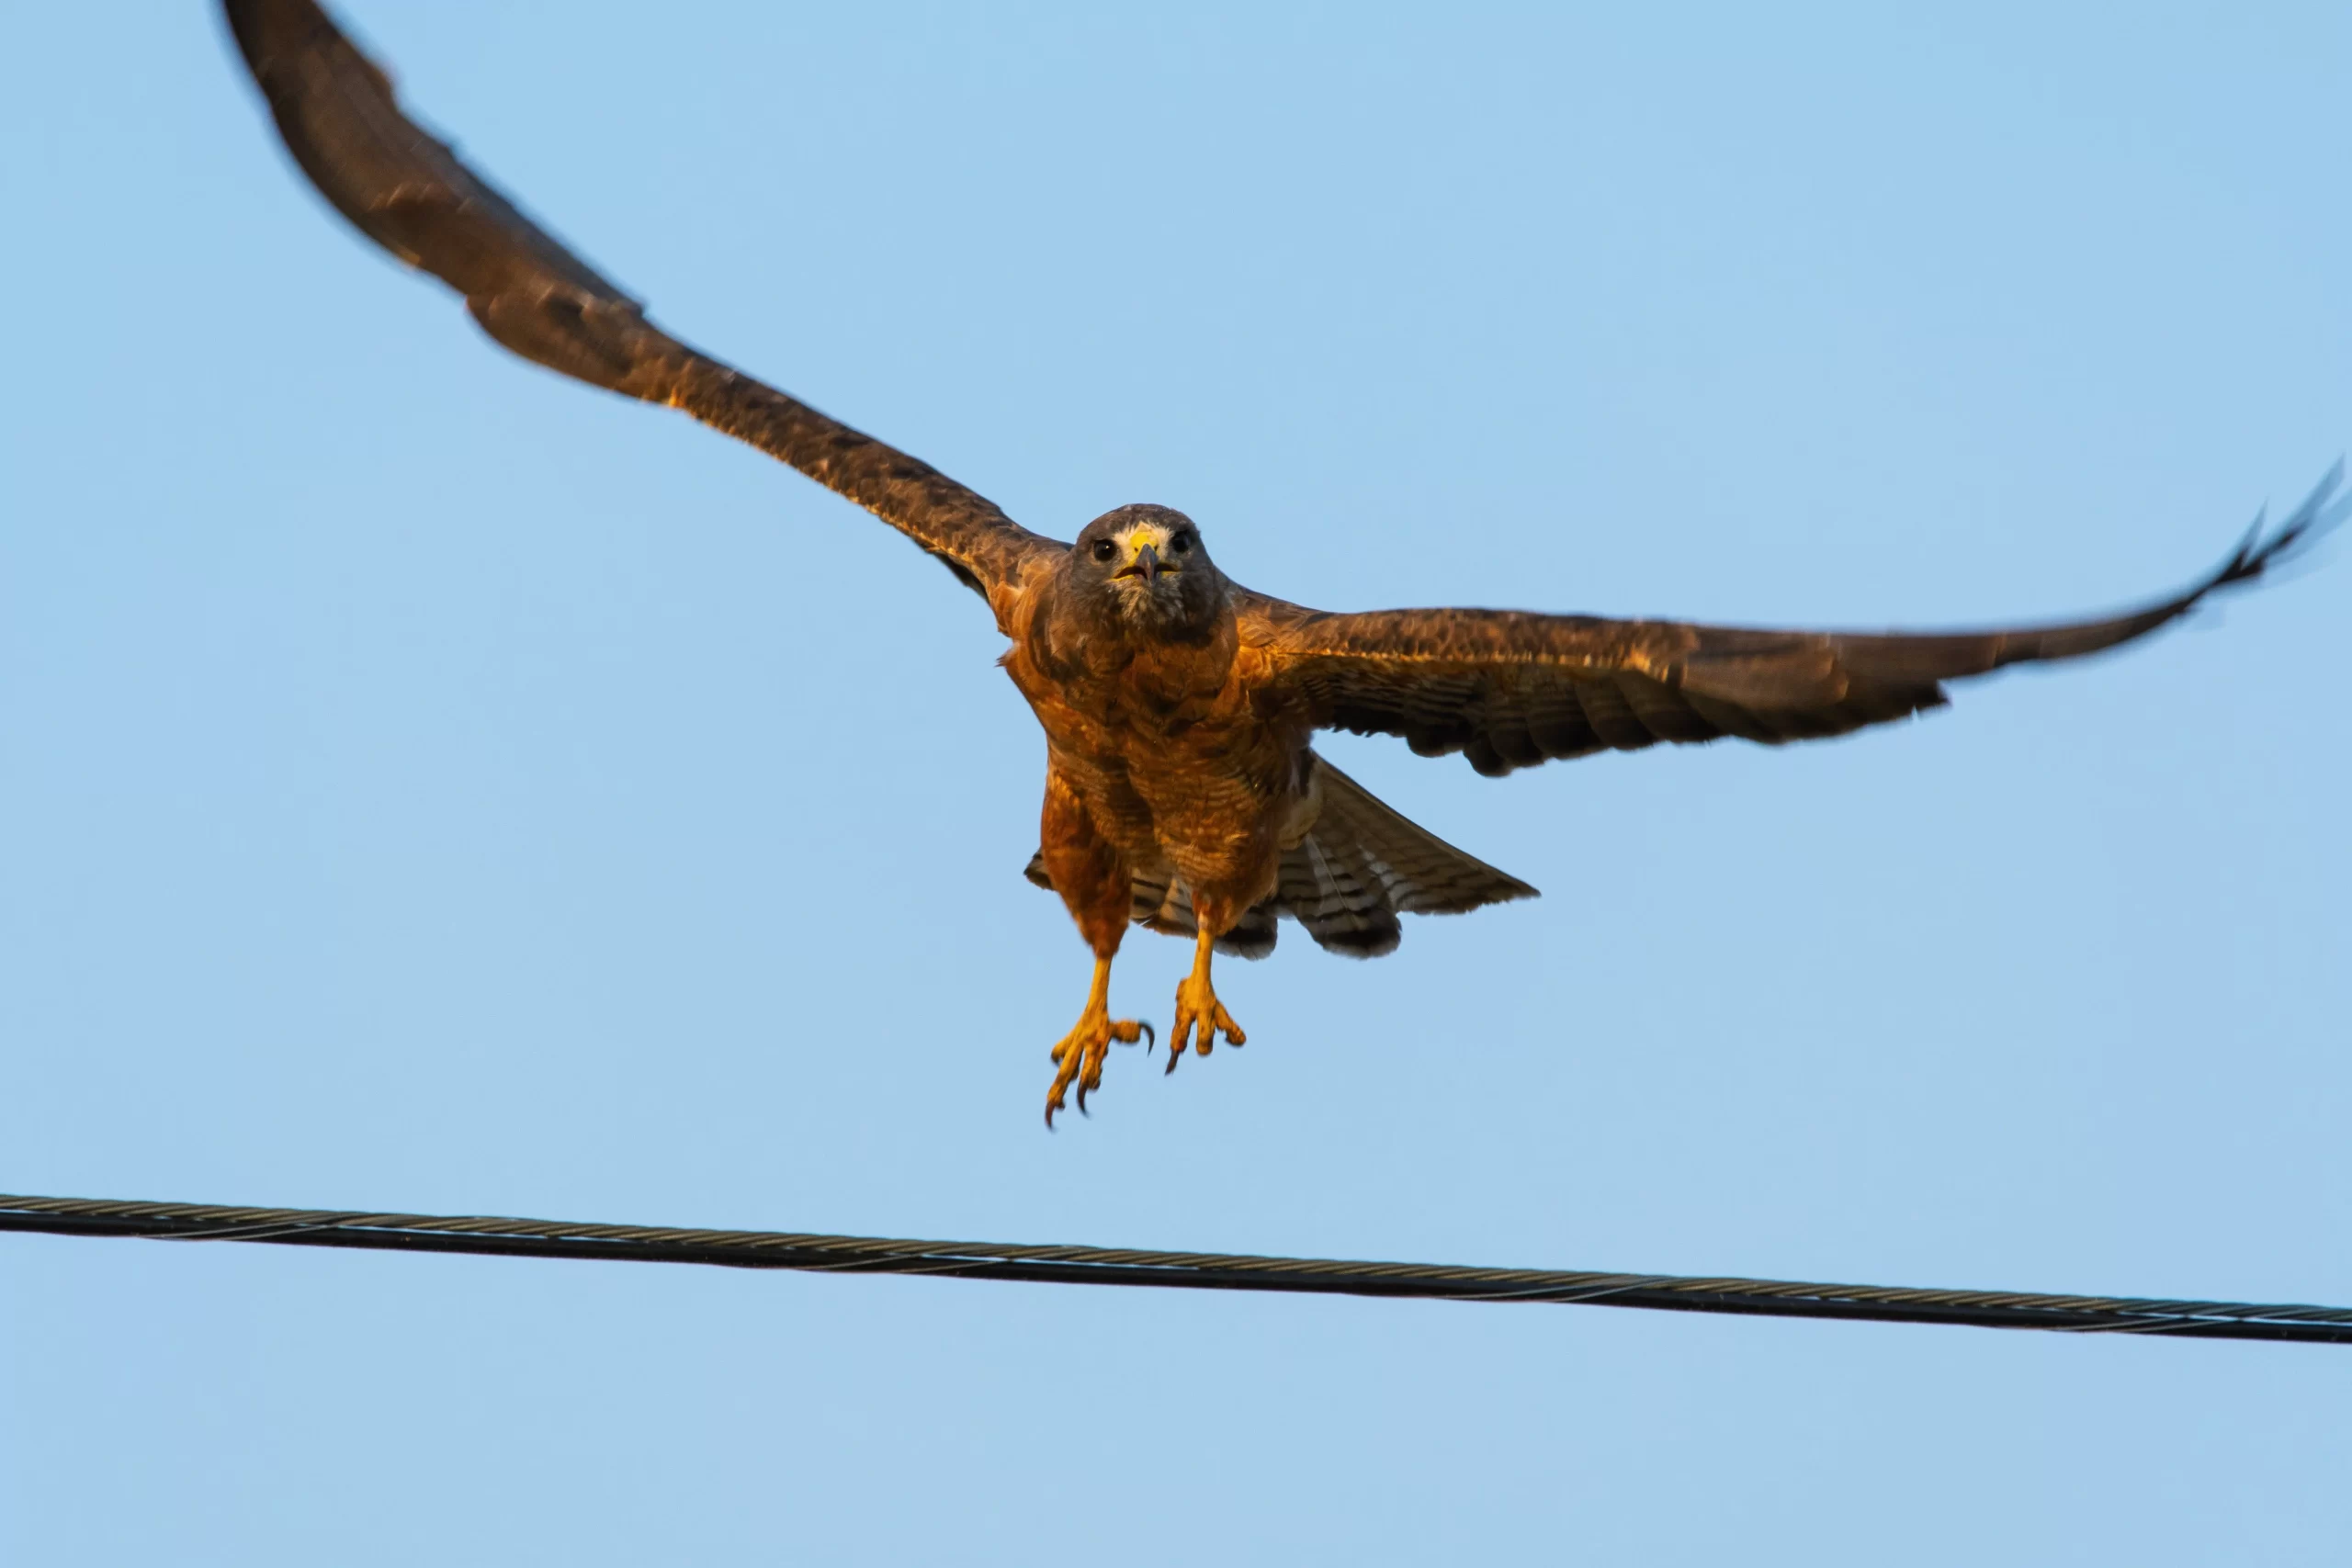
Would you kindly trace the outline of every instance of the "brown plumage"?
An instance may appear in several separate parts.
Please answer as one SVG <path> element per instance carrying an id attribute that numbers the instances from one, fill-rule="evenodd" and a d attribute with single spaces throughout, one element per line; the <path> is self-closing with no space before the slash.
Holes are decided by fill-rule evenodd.
<path id="1" fill-rule="evenodd" d="M 677 341 L 405 117 L 384 73 L 357 51 L 311 0 L 225 0 L 230 26 L 297 163 L 331 203 L 378 243 L 458 289 L 477 321 L 503 346 L 565 375 L 688 413 L 777 457 L 889 522 L 983 596 L 1011 645 L 1001 662 L 1045 727 L 1049 756 L 1040 850 L 1027 874 L 1060 895 L 1097 959 L 1082 1019 L 1057 1047 L 1047 1122 L 1075 1082 L 1082 1107 L 1112 1041 L 1136 1042 L 1145 1026 L 1108 1015 L 1109 965 L 1130 922 L 1195 939 L 1195 966 L 1179 990 L 1169 1070 L 1190 1041 L 1205 1055 L 1216 1034 L 1244 1039 L 1210 985 L 1211 950 L 1263 957 L 1287 915 L 1327 949 L 1369 958 L 1396 947 L 1401 913 L 1458 912 L 1535 892 L 1406 820 L 1316 755 L 1308 742 L 1321 728 L 1399 736 L 1424 756 L 1460 751 L 1484 774 L 1611 750 L 1736 737 L 1771 744 L 1841 734 L 1944 704 L 1943 682 L 2020 662 L 2074 658 L 2126 643 L 2179 617 L 2214 591 L 2249 581 L 2346 512 L 2338 468 L 2278 532 L 2253 536 L 2215 573 L 2162 602 L 2111 618 L 2046 627 L 1930 635 L 1774 631 L 1464 608 L 1328 615 L 1234 585 L 1214 564 L 1192 520 L 1163 506 L 1125 506 L 1091 522 L 1069 547 L 1033 533 L 936 470 Z"/>

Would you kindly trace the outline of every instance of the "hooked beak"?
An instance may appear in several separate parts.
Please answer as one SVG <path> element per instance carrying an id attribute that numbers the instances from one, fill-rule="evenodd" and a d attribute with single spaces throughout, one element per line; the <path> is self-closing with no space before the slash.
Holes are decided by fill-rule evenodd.
<path id="1" fill-rule="evenodd" d="M 1141 547 L 1133 561 L 1117 573 L 1116 577 L 1140 576 L 1148 585 L 1152 584 L 1164 570 L 1155 549 L 1151 545 L 1147 544 Z"/>

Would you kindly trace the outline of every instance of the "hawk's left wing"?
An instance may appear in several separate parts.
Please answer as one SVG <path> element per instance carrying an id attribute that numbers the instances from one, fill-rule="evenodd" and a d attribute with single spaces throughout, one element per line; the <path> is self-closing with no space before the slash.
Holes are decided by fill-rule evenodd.
<path id="1" fill-rule="evenodd" d="M 1480 773 L 1498 774 L 1552 760 L 1668 742 L 1703 742 L 1727 735 L 1769 743 L 1836 736 L 1945 704 L 1942 682 L 2018 663 L 2075 658 L 2119 646 L 2173 622 L 2216 592 L 2250 582 L 2352 509 L 2352 497 L 2339 497 L 2341 462 L 2286 524 L 2266 540 L 2257 530 L 2218 570 L 2175 596 L 2107 619 L 2014 629 L 1929 634 L 1785 631 L 1472 609 L 1432 609 L 1327 615 L 1250 593 L 1242 596 L 1243 637 L 1262 661 L 1261 684 L 1270 696 L 1301 703 L 1318 727 L 1400 736 L 1423 756 L 1463 751 Z"/>
<path id="2" fill-rule="evenodd" d="M 223 0 L 229 26 L 298 164 L 332 204 L 379 245 L 457 288 L 483 330 L 509 350 L 568 376 L 650 402 L 671 405 L 784 461 L 896 526 L 982 594 L 1019 580 L 1026 561 L 1067 547 L 1018 526 L 994 504 L 927 465 L 675 340 L 646 320 L 639 304 L 580 260 L 402 113 L 389 76 L 352 44 L 313 0 Z"/>

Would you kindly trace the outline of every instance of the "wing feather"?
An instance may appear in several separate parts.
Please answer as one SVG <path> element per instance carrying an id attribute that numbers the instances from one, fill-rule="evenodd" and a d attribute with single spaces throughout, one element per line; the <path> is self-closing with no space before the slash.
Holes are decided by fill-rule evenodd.
<path id="1" fill-rule="evenodd" d="M 1746 628 L 1475 609 L 1432 609 L 1329 615 L 1253 594 L 1243 595 L 1243 639 L 1260 656 L 1263 696 L 1305 705 L 1317 727 L 1400 736 L 1420 755 L 1463 752 L 1479 773 L 1494 773 L 1606 749 L 1634 750 L 1662 742 L 1699 743 L 1727 735 L 1769 744 L 1836 736 L 1944 705 L 1943 682 L 2022 663 L 2078 658 L 2123 645 L 2174 622 L 2214 593 L 2256 581 L 2352 512 L 2340 461 L 2279 528 L 2265 536 L 2260 519 L 2236 552 L 2216 570 L 2172 597 L 2113 616 L 2057 625 L 1955 633 L 1854 633 Z"/>
<path id="2" fill-rule="evenodd" d="M 379 245 L 457 288 L 479 324 L 503 346 L 561 374 L 650 402 L 670 405 L 786 463 L 896 526 L 983 595 L 1020 577 L 1030 558 L 1064 547 L 1020 527 L 990 502 L 927 465 L 683 344 L 648 321 L 639 304 L 588 266 L 403 113 L 389 75 L 354 46 L 313 0 L 223 0 L 228 24 L 295 161 L 327 200 Z"/>

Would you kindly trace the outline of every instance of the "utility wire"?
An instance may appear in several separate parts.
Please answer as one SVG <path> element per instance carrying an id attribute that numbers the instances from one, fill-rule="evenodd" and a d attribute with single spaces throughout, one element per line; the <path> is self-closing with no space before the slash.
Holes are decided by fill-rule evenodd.
<path id="1" fill-rule="evenodd" d="M 1566 1303 L 1677 1311 L 2352 1345 L 2352 1308 L 1825 1284 L 1747 1279 L 1500 1269 L 1113 1248 L 924 1241 L 815 1234 L 690 1229 L 526 1220 L 0 1195 L 0 1231 L 525 1257 L 586 1258 L 858 1273 L 920 1274 L 1036 1282 L 1334 1294 L 1466 1301 Z"/>

